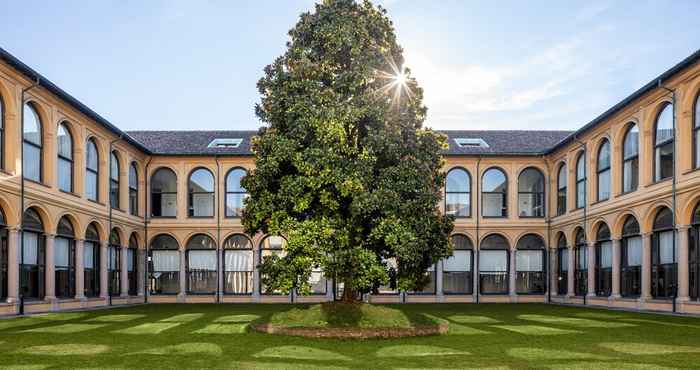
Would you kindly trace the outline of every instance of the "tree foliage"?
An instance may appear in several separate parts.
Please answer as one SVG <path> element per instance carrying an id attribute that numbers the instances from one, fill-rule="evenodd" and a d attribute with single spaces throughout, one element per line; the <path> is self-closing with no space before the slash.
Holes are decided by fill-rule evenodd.
<path id="1" fill-rule="evenodd" d="M 369 292 L 395 278 L 397 289 L 410 290 L 422 287 L 426 283 L 425 270 L 451 253 L 449 235 L 453 227 L 453 218 L 440 214 L 438 207 L 445 175 L 441 170 L 443 162 L 440 152 L 446 145 L 444 136 L 422 127 L 427 112 L 422 102 L 423 92 L 403 64 L 402 48 L 397 44 L 393 26 L 385 10 L 366 1 L 360 3 L 350 0 L 328 0 L 316 5 L 314 12 L 304 13 L 289 34 L 286 52 L 266 67 L 258 85 L 261 98 L 255 113 L 265 124 L 253 141 L 255 168 L 241 182 L 249 193 L 243 215 L 243 225 L 249 234 L 260 232 L 284 236 L 287 240 L 284 257 L 267 257 L 260 266 L 263 283 L 271 289 L 309 291 L 308 281 L 312 268 L 321 267 L 325 275 L 345 284 L 346 300 L 352 300 L 358 292 Z M 387 262 L 394 258 L 399 268 L 394 271 Z"/>

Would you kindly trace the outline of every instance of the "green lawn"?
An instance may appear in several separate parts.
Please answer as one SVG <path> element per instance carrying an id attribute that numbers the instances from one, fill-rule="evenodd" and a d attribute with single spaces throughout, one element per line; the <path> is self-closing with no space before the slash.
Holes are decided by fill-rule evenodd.
<path id="1" fill-rule="evenodd" d="M 295 307 L 287 305 L 183 305 L 151 305 L 86 312 L 60 313 L 22 318 L 0 320 L 0 368 L 124 368 L 143 367 L 154 368 L 197 367 L 234 368 L 486 368 L 563 368 L 567 369 L 612 368 L 622 369 L 693 368 L 700 366 L 700 319 L 532 304 L 430 305 L 409 305 L 393 306 L 411 315 L 420 312 L 450 320 L 450 333 L 442 336 L 388 340 L 328 340 L 288 337 L 246 332 L 246 323 L 257 318 Z"/>

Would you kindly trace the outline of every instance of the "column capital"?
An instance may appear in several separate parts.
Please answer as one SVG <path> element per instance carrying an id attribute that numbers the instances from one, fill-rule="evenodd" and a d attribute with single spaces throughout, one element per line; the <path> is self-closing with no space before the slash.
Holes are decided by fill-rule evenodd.
<path id="1" fill-rule="evenodd" d="M 678 231 L 687 231 L 692 227 L 689 225 L 677 225 L 676 227 Z"/>

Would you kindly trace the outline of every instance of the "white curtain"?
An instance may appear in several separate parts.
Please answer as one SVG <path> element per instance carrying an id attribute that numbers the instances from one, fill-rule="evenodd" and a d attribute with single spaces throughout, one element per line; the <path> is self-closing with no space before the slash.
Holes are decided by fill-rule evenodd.
<path id="1" fill-rule="evenodd" d="M 95 267 L 94 254 L 95 244 L 92 242 L 85 242 L 83 251 L 84 251 L 83 255 L 83 259 L 84 267 L 85 268 L 91 269 Z"/>
<path id="2" fill-rule="evenodd" d="M 543 251 L 537 250 L 516 250 L 516 271 L 529 272 L 538 272 L 542 271 L 542 258 Z"/>
<path id="3" fill-rule="evenodd" d="M 641 237 L 636 237 L 632 237 L 627 239 L 627 266 L 642 266 L 642 242 Z"/>
<path id="4" fill-rule="evenodd" d="M 179 271 L 180 260 L 179 259 L 179 251 L 175 250 L 153 250 L 152 253 L 152 259 L 153 263 L 154 271 L 161 272 L 170 272 Z"/>
<path id="5" fill-rule="evenodd" d="M 249 250 L 225 250 L 225 265 L 224 267 L 225 271 L 253 271 L 253 252 Z"/>
<path id="6" fill-rule="evenodd" d="M 190 250 L 188 253 L 188 266 L 190 270 L 216 270 L 217 254 L 216 250 Z"/>
<path id="7" fill-rule="evenodd" d="M 453 255 L 445 260 L 443 266 L 443 271 L 452 272 L 471 271 L 471 260 L 472 254 L 470 250 L 454 250 Z"/>
<path id="8" fill-rule="evenodd" d="M 26 232 L 24 233 L 23 248 L 23 263 L 27 265 L 36 265 L 38 261 L 38 243 L 39 235 L 35 233 Z"/>
<path id="9" fill-rule="evenodd" d="M 69 267 L 69 258 L 70 240 L 65 238 L 57 237 L 54 242 L 54 263 L 56 267 Z"/>
<path id="10" fill-rule="evenodd" d="M 479 271 L 507 271 L 507 255 L 508 251 L 504 250 L 481 250 L 479 253 Z"/>
<path id="11" fill-rule="evenodd" d="M 127 251 L 126 255 L 127 257 L 127 271 L 130 272 L 134 271 L 133 261 L 134 249 L 129 248 Z"/>
<path id="12" fill-rule="evenodd" d="M 674 263 L 676 254 L 674 253 L 673 246 L 673 238 L 674 234 L 673 231 L 667 231 L 659 234 L 660 264 L 667 264 Z"/>
<path id="13" fill-rule="evenodd" d="M 603 268 L 608 268 L 612 267 L 612 242 L 608 241 L 601 243 L 600 250 L 601 255 L 600 258 L 600 267 Z"/>

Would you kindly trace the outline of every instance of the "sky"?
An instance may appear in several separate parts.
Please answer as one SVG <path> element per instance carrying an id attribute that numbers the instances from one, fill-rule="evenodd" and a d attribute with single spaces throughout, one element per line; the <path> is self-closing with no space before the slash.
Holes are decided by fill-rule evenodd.
<path id="1" fill-rule="evenodd" d="M 409 69 L 425 91 L 424 103 L 428 108 L 426 126 L 438 129 L 577 129 L 700 48 L 700 0 L 576 1 L 551 1 L 381 0 L 394 24 Z M 254 114 L 254 104 L 260 100 L 255 84 L 262 75 L 264 67 L 284 52 L 288 29 L 293 27 L 301 13 L 313 9 L 312 0 L 194 0 L 4 1 L 0 6 L 0 43 L 2 47 L 123 130 L 256 129 L 262 124 Z"/>

